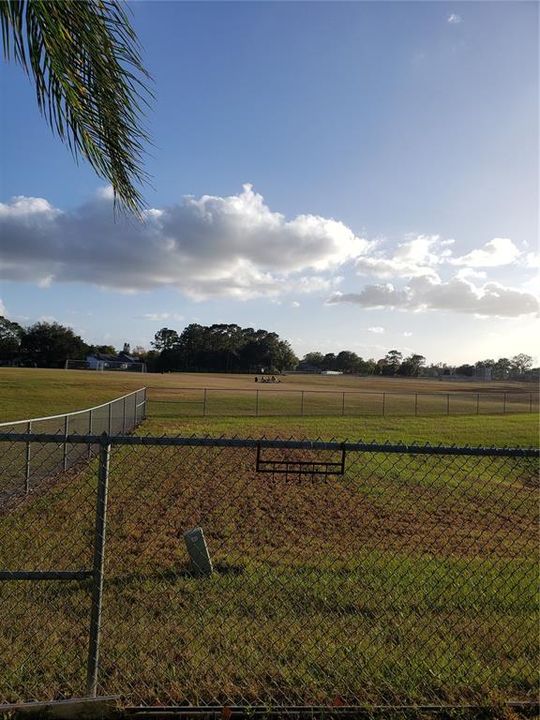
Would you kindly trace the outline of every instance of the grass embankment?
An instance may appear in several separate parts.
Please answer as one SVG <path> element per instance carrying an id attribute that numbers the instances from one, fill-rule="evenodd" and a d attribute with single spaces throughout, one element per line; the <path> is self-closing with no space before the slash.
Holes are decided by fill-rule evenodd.
<path id="1" fill-rule="evenodd" d="M 130 703 L 326 704 L 338 697 L 344 703 L 403 703 L 460 702 L 534 697 L 537 690 L 537 467 L 533 461 L 348 453 L 345 477 L 300 477 L 256 473 L 253 448 L 114 448 L 111 465 L 100 685 L 100 694 L 119 694 Z M 0 698 L 10 700 L 80 695 L 84 690 L 89 604 L 89 582 L 52 583 L 4 582 L 0 584 L 2 615 L 10 621 L 0 636 Z M 537 445 L 537 426 L 533 416 L 438 418 L 150 418 L 139 433 L 318 437 L 482 445 Z M 18 496 L 0 516 L 0 567 L 14 569 L 75 569 L 91 566 L 97 461 L 92 464 L 34 489 L 29 497 Z M 218 572 L 206 580 L 190 577 L 182 535 L 186 530 L 202 525 Z M 313 453 L 294 451 L 289 459 L 314 459 Z M 272 454 L 282 460 L 287 451 Z"/>

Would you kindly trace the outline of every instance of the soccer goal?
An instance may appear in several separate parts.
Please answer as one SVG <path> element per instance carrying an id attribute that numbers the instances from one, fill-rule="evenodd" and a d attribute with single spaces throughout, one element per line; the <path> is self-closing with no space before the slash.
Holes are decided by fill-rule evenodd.
<path id="1" fill-rule="evenodd" d="M 104 371 L 135 372 L 146 372 L 146 364 L 141 362 L 128 362 L 113 360 L 100 360 L 91 358 L 91 360 L 82 360 L 66 359 L 64 369 L 79 370 Z"/>

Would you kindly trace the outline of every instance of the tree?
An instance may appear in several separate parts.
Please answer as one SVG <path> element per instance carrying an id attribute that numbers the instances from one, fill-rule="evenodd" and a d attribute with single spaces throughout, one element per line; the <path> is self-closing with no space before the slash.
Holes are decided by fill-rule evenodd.
<path id="1" fill-rule="evenodd" d="M 176 331 L 168 328 L 163 328 L 155 333 L 154 340 L 150 343 L 157 351 L 170 350 L 179 345 L 179 336 Z"/>
<path id="2" fill-rule="evenodd" d="M 66 359 L 83 359 L 87 351 L 88 347 L 80 337 L 74 333 L 72 329 L 63 326 L 57 323 L 38 322 L 28 328 L 24 334 L 21 345 L 21 349 L 27 360 L 38 367 L 63 367 Z"/>
<path id="3" fill-rule="evenodd" d="M 319 352 L 310 352 L 305 355 L 302 360 L 300 365 L 307 366 L 311 366 L 322 370 L 324 360 L 324 356 Z"/>
<path id="4" fill-rule="evenodd" d="M 456 374 L 470 377 L 474 376 L 475 372 L 475 366 L 473 365 L 468 364 L 464 364 L 457 367 L 456 368 Z"/>
<path id="5" fill-rule="evenodd" d="M 144 204 L 138 186 L 148 178 L 142 168 L 143 145 L 149 139 L 141 126 L 141 110 L 150 94 L 147 87 L 149 76 L 142 65 L 135 33 L 122 6 L 113 0 L 56 0 L 49 2 L 34 0 L 4 0 L 0 4 L 0 17 L 5 58 L 17 62 L 34 81 L 38 106 L 52 130 L 70 149 L 75 157 L 84 156 L 98 174 L 112 184 L 116 204 L 139 215 Z"/>
<path id="6" fill-rule="evenodd" d="M 0 315 L 0 364 L 8 363 L 14 360 L 20 353 L 21 342 L 24 334 L 24 330 L 19 324 Z"/>
<path id="7" fill-rule="evenodd" d="M 424 356 L 417 354 L 413 354 L 404 360 L 399 368 L 399 372 L 401 375 L 413 377 L 418 377 L 420 371 L 426 360 Z"/>
<path id="8" fill-rule="evenodd" d="M 513 373 L 519 376 L 523 374 L 532 367 L 533 361 L 533 357 L 523 353 L 514 356 L 511 360 L 511 368 Z"/>
<path id="9" fill-rule="evenodd" d="M 117 355 L 117 350 L 111 345 L 92 345 L 88 347 L 88 354 L 115 355 Z"/>
<path id="10" fill-rule="evenodd" d="M 401 363 L 402 359 L 402 355 L 400 351 L 394 350 L 389 351 L 384 359 L 384 364 L 382 367 L 382 374 L 389 375 L 395 375 L 398 373 Z"/>
<path id="11" fill-rule="evenodd" d="M 499 358 L 493 367 L 493 377 L 496 379 L 506 379 L 509 375 L 511 367 L 511 361 L 507 358 Z"/>
<path id="12" fill-rule="evenodd" d="M 337 356 L 335 364 L 337 370 L 347 373 L 359 372 L 360 365 L 363 361 L 356 353 L 349 351 L 340 351 Z"/>
<path id="13" fill-rule="evenodd" d="M 336 370 L 336 357 L 334 353 L 328 353 L 324 355 L 323 364 L 322 366 L 324 370 Z"/>

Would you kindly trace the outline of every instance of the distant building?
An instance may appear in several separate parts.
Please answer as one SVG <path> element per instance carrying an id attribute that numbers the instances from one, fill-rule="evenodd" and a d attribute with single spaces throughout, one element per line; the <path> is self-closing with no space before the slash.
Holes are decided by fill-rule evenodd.
<path id="1" fill-rule="evenodd" d="M 130 365 L 140 364 L 140 360 L 130 355 L 130 347 L 129 343 L 125 343 L 122 351 L 116 355 L 100 353 L 94 353 L 87 356 L 86 361 L 89 369 L 96 370 L 101 370 L 109 368 L 128 370 Z"/>

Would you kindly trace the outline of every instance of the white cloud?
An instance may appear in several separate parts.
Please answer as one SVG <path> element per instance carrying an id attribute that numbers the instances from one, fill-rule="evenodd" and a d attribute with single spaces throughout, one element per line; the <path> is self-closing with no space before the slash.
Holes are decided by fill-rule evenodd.
<path id="1" fill-rule="evenodd" d="M 463 256 L 450 259 L 450 263 L 456 265 L 468 266 L 469 268 L 486 267 L 497 267 L 512 264 L 523 254 L 510 238 L 495 238 L 485 243 L 482 248 L 475 249 Z"/>
<path id="2" fill-rule="evenodd" d="M 61 213 L 51 205 L 44 198 L 39 198 L 20 196 L 16 196 L 11 199 L 9 204 L 0 203 L 0 219 L 7 217 L 20 217 L 30 225 L 35 214 L 41 218 L 45 217 L 50 218 Z"/>
<path id="3" fill-rule="evenodd" d="M 112 185 L 108 185 L 103 187 L 102 187 L 97 190 L 96 195 L 99 198 L 109 200 L 114 200 L 114 191 Z"/>
<path id="4" fill-rule="evenodd" d="M 439 280 L 441 270 L 447 265 L 462 266 L 459 277 L 485 277 L 485 273 L 475 268 L 502 267 L 520 262 L 527 267 L 533 267 L 538 258 L 534 253 L 524 254 L 513 242 L 510 238 L 493 238 L 480 247 L 460 256 L 454 257 L 452 249 L 454 239 L 442 239 L 437 235 L 420 235 L 409 237 L 403 242 L 398 244 L 396 249 L 389 253 L 381 249 L 373 249 L 369 255 L 362 254 L 354 261 L 358 274 L 378 277 L 382 279 L 428 277 L 435 281 Z M 380 240 L 376 245 L 381 245 Z"/>
<path id="5" fill-rule="evenodd" d="M 402 277 L 407 278 L 427 276 L 437 279 L 438 275 L 434 268 L 447 260 L 451 255 L 451 250 L 446 247 L 454 241 L 443 240 L 437 235 L 420 235 L 409 237 L 404 242 L 399 244 L 389 258 L 383 251 L 372 253 L 368 256 L 361 256 L 354 262 L 359 275 L 370 275 L 382 278 Z"/>
<path id="6" fill-rule="evenodd" d="M 462 18 L 459 14 L 453 13 L 452 13 L 447 17 L 447 22 L 450 24 L 459 24 L 462 22 Z"/>
<path id="7" fill-rule="evenodd" d="M 54 276 L 52 275 L 48 275 L 41 278 L 37 281 L 38 286 L 43 289 L 45 289 L 49 288 L 52 284 L 54 280 Z"/>
<path id="8" fill-rule="evenodd" d="M 479 271 L 469 267 L 463 267 L 457 272 L 456 277 L 460 279 L 484 279 L 487 277 L 487 273 L 484 271 Z"/>
<path id="9" fill-rule="evenodd" d="M 410 337 L 414 334 L 413 333 L 409 331 L 405 331 L 401 334 L 405 337 Z"/>
<path id="10" fill-rule="evenodd" d="M 293 301 L 292 300 L 291 305 L 293 308 L 297 308 L 300 307 L 300 303 L 297 301 Z"/>
<path id="11" fill-rule="evenodd" d="M 144 224 L 112 216 L 110 190 L 102 190 L 88 202 L 73 211 L 63 212 L 53 207 L 45 199 L 19 197 L 6 204 L 0 204 L 0 232 L 3 242 L 0 264 L 0 278 L 41 283 L 45 286 L 54 282 L 83 282 L 124 291 L 136 291 L 168 286 L 176 287 L 190 297 L 197 299 L 220 296 L 241 299 L 259 296 L 274 296 L 291 291 L 310 292 L 327 290 L 340 280 L 331 276 L 336 269 L 366 252 L 371 245 L 340 221 L 315 215 L 299 215 L 288 221 L 282 214 L 271 211 L 250 185 L 245 185 L 241 194 L 225 197 L 205 195 L 199 198 L 185 197 L 178 205 L 147 211 Z"/>
<path id="12" fill-rule="evenodd" d="M 393 308 L 405 310 L 439 310 L 488 316 L 509 317 L 538 313 L 538 300 L 533 294 L 500 285 L 494 282 L 488 282 L 478 288 L 464 278 L 455 277 L 447 281 L 436 281 L 427 277 L 412 279 L 404 289 L 395 289 L 392 284 L 366 286 L 358 293 L 336 293 L 328 299 L 327 303 L 351 303 L 370 308 Z"/>
<path id="13" fill-rule="evenodd" d="M 385 330 L 385 328 L 380 326 L 375 326 L 374 327 L 370 327 L 369 326 L 368 331 L 375 334 L 384 334 Z"/>

